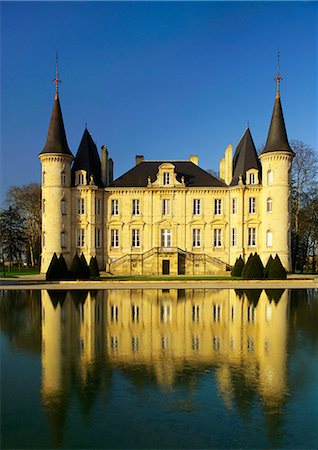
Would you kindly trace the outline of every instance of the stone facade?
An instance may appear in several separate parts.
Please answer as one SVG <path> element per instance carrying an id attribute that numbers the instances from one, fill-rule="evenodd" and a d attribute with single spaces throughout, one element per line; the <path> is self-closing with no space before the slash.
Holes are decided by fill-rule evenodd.
<path id="1" fill-rule="evenodd" d="M 114 274 L 126 275 L 157 274 L 192 274 L 197 275 L 226 273 L 240 255 L 245 259 L 252 253 L 257 252 L 265 265 L 269 256 L 277 253 L 288 272 L 291 268 L 290 253 L 290 224 L 291 166 L 293 155 L 288 143 L 279 96 L 276 96 L 272 120 L 265 149 L 258 158 L 249 128 L 245 132 L 233 156 L 232 146 L 228 146 L 220 163 L 220 179 L 216 178 L 201 169 L 198 164 L 198 156 L 192 154 L 187 161 L 145 161 L 142 155 L 136 156 L 136 166 L 117 180 L 113 180 L 113 164 L 104 145 L 101 160 L 89 132 L 85 130 L 80 147 L 74 160 L 68 148 L 57 94 L 46 145 L 40 156 L 42 167 L 43 225 L 42 260 L 41 271 L 46 272 L 54 252 L 64 255 L 66 261 L 69 265 L 75 253 L 83 253 L 88 261 L 95 255 L 100 268 Z"/>

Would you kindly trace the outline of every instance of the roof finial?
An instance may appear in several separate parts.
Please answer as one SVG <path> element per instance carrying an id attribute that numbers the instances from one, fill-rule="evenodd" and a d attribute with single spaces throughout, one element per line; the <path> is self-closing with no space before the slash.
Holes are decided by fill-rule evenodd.
<path id="1" fill-rule="evenodd" d="M 63 82 L 59 79 L 58 70 L 58 52 L 56 52 L 56 75 L 54 81 L 53 79 L 53 83 L 57 84 L 56 85 L 56 94 L 55 96 L 57 99 L 58 95 L 58 84 Z"/>
<path id="2" fill-rule="evenodd" d="M 280 98 L 280 81 L 283 79 L 280 74 L 280 51 L 278 50 L 277 68 L 277 73 L 275 79 L 274 77 L 274 81 L 276 81 L 276 99 Z"/>

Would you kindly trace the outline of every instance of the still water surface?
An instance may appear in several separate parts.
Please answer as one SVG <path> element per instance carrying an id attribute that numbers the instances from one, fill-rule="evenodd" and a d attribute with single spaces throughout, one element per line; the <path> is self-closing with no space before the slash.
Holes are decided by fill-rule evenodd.
<path id="1" fill-rule="evenodd" d="M 164 289 L 160 290 L 60 291 L 2 291 L 0 295 L 1 319 L 1 447 L 11 449 L 79 448 L 83 449 L 136 448 L 220 449 L 231 448 L 317 448 L 318 436 L 318 290 L 248 290 Z"/>

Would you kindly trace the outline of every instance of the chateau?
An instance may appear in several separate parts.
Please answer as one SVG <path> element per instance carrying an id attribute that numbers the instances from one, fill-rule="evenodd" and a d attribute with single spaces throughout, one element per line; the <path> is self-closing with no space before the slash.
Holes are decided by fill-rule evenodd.
<path id="1" fill-rule="evenodd" d="M 286 270 L 290 270 L 291 165 L 294 154 L 288 143 L 280 97 L 280 73 L 276 77 L 277 85 L 275 102 L 265 147 L 258 157 L 249 127 L 246 129 L 232 156 L 232 145 L 228 146 L 220 163 L 220 179 L 199 167 L 198 155 L 191 155 L 188 160 L 148 161 L 141 155 L 136 155 L 136 165 L 117 179 L 113 179 L 113 162 L 105 146 L 101 146 L 101 158 L 89 130 L 85 129 L 75 159 L 68 146 L 61 109 L 58 88 L 59 78 L 56 74 L 56 91 L 46 143 L 39 156 L 42 166 L 42 248 L 41 273 L 46 272 L 54 253 L 63 254 L 69 266 L 76 252 L 85 255 L 88 262 L 92 256 L 96 256 L 100 269 L 115 274 L 139 275 L 144 274 L 220 274 L 229 269 L 241 254 L 245 260 L 249 254 L 257 252 L 265 265 L 270 255 L 278 254 Z"/>

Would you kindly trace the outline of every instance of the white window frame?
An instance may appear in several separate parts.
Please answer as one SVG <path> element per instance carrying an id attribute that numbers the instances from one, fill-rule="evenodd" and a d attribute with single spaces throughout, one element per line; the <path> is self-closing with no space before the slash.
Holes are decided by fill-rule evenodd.
<path id="1" fill-rule="evenodd" d="M 222 229 L 220 228 L 217 228 L 213 229 L 213 247 L 216 248 L 221 248 L 222 246 Z"/>
<path id="2" fill-rule="evenodd" d="M 193 215 L 200 215 L 201 213 L 201 199 L 193 199 Z"/>
<path id="3" fill-rule="evenodd" d="M 132 202 L 132 215 L 137 216 L 141 215 L 140 214 L 140 199 L 133 199 Z"/>
<path id="4" fill-rule="evenodd" d="M 111 199 L 111 215 L 114 216 L 118 216 L 119 214 L 119 199 Z"/>
<path id="5" fill-rule="evenodd" d="M 248 246 L 251 247 L 256 247 L 257 237 L 257 231 L 256 227 L 248 227 Z"/>
<path id="6" fill-rule="evenodd" d="M 131 246 L 134 248 L 140 248 L 140 229 L 138 228 L 130 230 L 132 231 L 132 236 Z"/>
<path id="7" fill-rule="evenodd" d="M 170 185 L 170 173 L 168 172 L 163 172 L 163 185 Z"/>
<path id="8" fill-rule="evenodd" d="M 83 228 L 77 228 L 76 233 L 76 241 L 77 247 L 81 248 L 85 247 L 85 229 Z"/>
<path id="9" fill-rule="evenodd" d="M 161 229 L 161 247 L 166 248 L 171 248 L 172 246 L 172 230 L 170 229 Z"/>
<path id="10" fill-rule="evenodd" d="M 267 213 L 271 213 L 273 209 L 273 201 L 271 197 L 267 198 L 266 208 L 267 212 Z"/>
<path id="11" fill-rule="evenodd" d="M 118 229 L 115 228 L 110 230 L 110 244 L 111 248 L 119 248 L 119 229 Z"/>
<path id="12" fill-rule="evenodd" d="M 214 199 L 214 215 L 221 215 L 222 213 L 222 199 L 216 198 L 218 199 Z"/>
<path id="13" fill-rule="evenodd" d="M 234 247 L 237 245 L 237 228 L 232 228 L 231 235 L 231 246 Z"/>
<path id="14" fill-rule="evenodd" d="M 171 215 L 171 200 L 169 199 L 163 199 L 162 202 L 162 214 L 165 215 Z"/>
<path id="15" fill-rule="evenodd" d="M 79 198 L 77 198 L 77 214 L 81 215 L 84 214 L 85 214 L 85 199 L 81 197 Z"/>
<path id="16" fill-rule="evenodd" d="M 252 173 L 249 174 L 249 184 L 251 185 L 255 185 L 256 183 L 256 174 L 252 172 Z"/>
<path id="17" fill-rule="evenodd" d="M 101 246 L 102 240 L 102 232 L 101 228 L 95 228 L 95 248 L 101 248 L 102 244 Z"/>
<path id="18" fill-rule="evenodd" d="M 198 248 L 201 247 L 201 229 L 199 228 L 193 228 L 192 239 L 192 245 L 194 248 Z"/>
<path id="19" fill-rule="evenodd" d="M 256 214 L 256 197 L 249 197 L 249 203 L 248 210 L 249 214 Z"/>
<path id="20" fill-rule="evenodd" d="M 237 197 L 233 198 L 232 199 L 232 214 L 237 214 Z"/>

